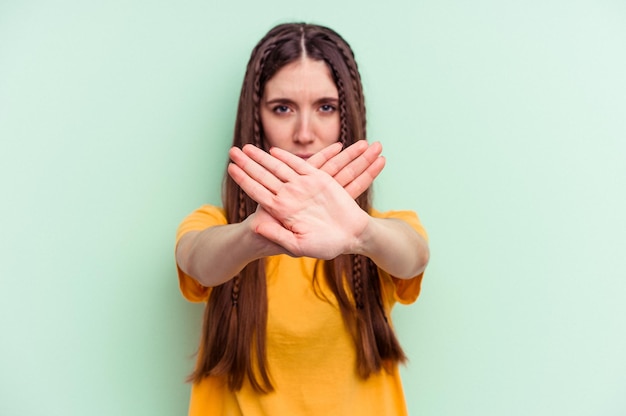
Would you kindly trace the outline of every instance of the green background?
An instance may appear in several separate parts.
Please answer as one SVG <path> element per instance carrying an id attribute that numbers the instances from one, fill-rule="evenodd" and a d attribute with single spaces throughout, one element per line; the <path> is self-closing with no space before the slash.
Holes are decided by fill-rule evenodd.
<path id="1" fill-rule="evenodd" d="M 394 310 L 397 329 L 411 360 L 402 373 L 411 415 L 505 415 L 626 415 L 626 243 L 626 4 L 622 1 L 430 1 L 338 2 L 108 1 L 4 1 L 0 3 L 0 180 L 2 198 L 0 224 L 0 415 L 183 415 L 190 390 L 184 379 L 192 367 L 202 308 L 185 302 L 178 293 L 173 254 L 174 232 L 184 216 L 202 203 L 217 203 L 244 65 L 255 42 L 274 24 L 298 19 L 335 27 L 353 46 L 362 72 L 368 108 L 369 139 L 382 141 L 388 162 L 375 187 L 378 209 L 416 209 L 431 236 L 432 258 L 418 303 Z"/>

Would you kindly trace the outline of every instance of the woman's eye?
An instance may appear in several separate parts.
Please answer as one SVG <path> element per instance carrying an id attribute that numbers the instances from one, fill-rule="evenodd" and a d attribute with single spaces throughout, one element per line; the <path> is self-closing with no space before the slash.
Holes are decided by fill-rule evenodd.
<path id="1" fill-rule="evenodd" d="M 278 105 L 273 108 L 273 112 L 279 114 L 287 113 L 289 110 L 289 108 L 287 106 L 283 105 Z"/>
<path id="2" fill-rule="evenodd" d="M 320 110 L 323 112 L 333 112 L 336 110 L 335 106 L 329 104 L 325 104 L 320 107 Z"/>

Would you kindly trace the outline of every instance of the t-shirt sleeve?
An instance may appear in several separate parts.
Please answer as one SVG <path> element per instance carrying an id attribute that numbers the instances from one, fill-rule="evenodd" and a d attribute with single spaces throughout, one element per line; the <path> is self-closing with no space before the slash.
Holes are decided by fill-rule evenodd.
<path id="1" fill-rule="evenodd" d="M 420 293 L 422 280 L 424 273 L 418 275 L 408 279 L 401 279 L 394 277 L 382 270 L 381 271 L 381 276 L 383 283 L 386 288 L 385 292 L 393 291 L 393 299 L 388 300 L 395 301 L 405 304 L 409 304 L 416 301 Z M 416 213 L 412 211 L 389 211 L 382 213 L 374 210 L 371 215 L 378 218 L 392 218 L 401 220 L 407 223 L 419 234 L 428 241 L 428 236 Z"/>
<path id="2" fill-rule="evenodd" d="M 209 205 L 204 205 L 187 216 L 181 223 L 178 228 L 176 235 L 176 246 L 183 235 L 191 231 L 201 231 L 213 226 L 227 224 L 225 213 L 223 209 Z M 211 288 L 203 286 L 192 277 L 185 273 L 177 263 L 177 268 L 180 290 L 184 297 L 191 302 L 198 302 L 207 301 Z"/>

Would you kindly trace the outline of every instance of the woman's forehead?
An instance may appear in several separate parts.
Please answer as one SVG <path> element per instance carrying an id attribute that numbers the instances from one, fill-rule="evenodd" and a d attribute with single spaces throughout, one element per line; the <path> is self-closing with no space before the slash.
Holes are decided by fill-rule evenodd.
<path id="1" fill-rule="evenodd" d="M 309 58 L 302 58 L 286 65 L 276 72 L 274 76 L 267 81 L 264 91 L 264 96 L 268 99 L 272 99 L 281 97 L 300 96 L 321 96 L 331 98 L 338 98 L 338 92 L 327 64 L 323 61 L 319 60 L 313 60 Z"/>

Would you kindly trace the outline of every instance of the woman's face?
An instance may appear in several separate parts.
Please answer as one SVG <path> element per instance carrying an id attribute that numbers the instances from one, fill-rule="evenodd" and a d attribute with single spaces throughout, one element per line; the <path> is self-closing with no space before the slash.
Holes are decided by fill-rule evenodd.
<path id="1" fill-rule="evenodd" d="M 339 102 L 337 89 L 325 62 L 303 58 L 284 66 L 266 83 L 260 105 L 260 113 L 263 130 L 269 146 L 281 148 L 306 159 L 322 149 L 339 140 L 340 131 Z"/>

